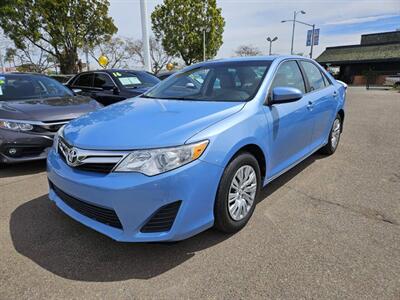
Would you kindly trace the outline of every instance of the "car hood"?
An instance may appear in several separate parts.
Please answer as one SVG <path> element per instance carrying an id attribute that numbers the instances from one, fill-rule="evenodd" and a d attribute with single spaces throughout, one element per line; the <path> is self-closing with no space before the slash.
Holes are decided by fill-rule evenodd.
<path id="1" fill-rule="evenodd" d="M 0 101 L 0 118 L 7 119 L 21 120 L 40 121 L 48 122 L 46 121 L 68 120 L 76 118 L 86 113 L 96 110 L 100 106 L 97 102 L 87 97 L 79 96 L 72 96 L 68 97 L 63 97 L 14 101 Z"/>
<path id="2" fill-rule="evenodd" d="M 184 144 L 186 140 L 207 127 L 241 110 L 245 103 L 233 102 L 224 102 L 165 100 L 136 97 L 110 106 L 70 122 L 64 129 L 63 135 L 67 142 L 82 149 L 103 150 L 127 150 L 174 146 Z"/>

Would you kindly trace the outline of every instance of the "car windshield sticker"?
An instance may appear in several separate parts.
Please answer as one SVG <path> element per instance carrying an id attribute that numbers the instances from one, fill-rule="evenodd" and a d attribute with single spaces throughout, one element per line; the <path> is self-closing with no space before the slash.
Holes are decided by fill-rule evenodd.
<path id="1" fill-rule="evenodd" d="M 113 74 L 115 77 L 119 77 L 123 75 L 119 72 L 113 72 Z"/>
<path id="2" fill-rule="evenodd" d="M 3 85 L 5 84 L 5 77 L 4 76 L 0 76 L 0 96 L 3 95 L 2 86 Z"/>
<path id="3" fill-rule="evenodd" d="M 127 85 L 134 85 L 141 84 L 141 82 L 136 76 L 132 76 L 130 77 L 126 77 L 118 78 L 122 85 L 126 86 Z"/>

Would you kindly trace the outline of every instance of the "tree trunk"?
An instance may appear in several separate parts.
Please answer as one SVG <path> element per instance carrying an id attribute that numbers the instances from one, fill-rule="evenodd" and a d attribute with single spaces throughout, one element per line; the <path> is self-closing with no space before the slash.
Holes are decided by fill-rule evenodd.
<path id="1" fill-rule="evenodd" d="M 77 66 L 78 56 L 76 51 L 70 50 L 72 51 L 65 52 L 61 54 L 58 58 L 60 66 L 60 73 L 68 75 L 69 74 L 73 74 L 77 73 L 78 69 Z"/>

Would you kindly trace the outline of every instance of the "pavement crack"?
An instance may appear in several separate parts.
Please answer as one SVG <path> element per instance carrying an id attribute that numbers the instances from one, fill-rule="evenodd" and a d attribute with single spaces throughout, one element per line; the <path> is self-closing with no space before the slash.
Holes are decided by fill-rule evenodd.
<path id="1" fill-rule="evenodd" d="M 345 205 L 325 199 L 320 198 L 312 196 L 307 193 L 293 187 L 287 186 L 288 189 L 295 191 L 295 192 L 300 194 L 318 203 L 322 203 L 339 207 L 341 208 L 363 216 L 370 219 L 375 219 L 373 220 L 384 222 L 393 225 L 399 226 L 400 224 L 396 221 L 387 217 L 383 213 L 373 209 L 364 207 L 356 206 L 349 206 Z"/>

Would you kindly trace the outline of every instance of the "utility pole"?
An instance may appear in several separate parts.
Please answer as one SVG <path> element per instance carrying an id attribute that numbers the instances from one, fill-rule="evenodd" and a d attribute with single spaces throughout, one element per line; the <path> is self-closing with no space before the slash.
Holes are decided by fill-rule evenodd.
<path id="1" fill-rule="evenodd" d="M 145 70 L 149 72 L 151 72 L 151 67 L 150 48 L 149 39 L 147 19 L 147 5 L 146 0 L 140 0 L 141 15 L 142 31 L 142 38 L 144 57 Z"/>

